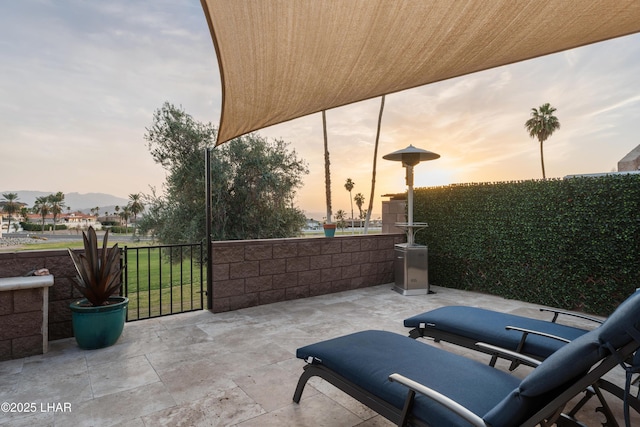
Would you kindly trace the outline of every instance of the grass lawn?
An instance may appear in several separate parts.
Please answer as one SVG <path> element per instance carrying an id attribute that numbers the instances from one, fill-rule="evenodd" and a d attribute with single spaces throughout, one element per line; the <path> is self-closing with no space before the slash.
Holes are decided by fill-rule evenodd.
<path id="1" fill-rule="evenodd" d="M 42 241 L 42 243 L 29 243 L 14 249 L 16 251 L 28 251 L 51 250 L 66 250 L 67 248 L 76 249 L 83 249 L 83 241 L 81 240 L 47 241 Z M 127 246 L 132 247 L 150 246 L 152 243 L 148 241 L 132 241 L 130 242 L 118 242 L 117 241 L 119 247 Z M 108 246 L 112 247 L 116 242 L 112 242 L 110 238 Z M 100 248 L 102 243 L 100 239 Z"/>
<path id="2" fill-rule="evenodd" d="M 203 308 L 201 288 L 201 279 L 206 281 L 206 266 L 201 270 L 198 260 L 200 256 L 200 245 L 195 245 L 191 254 L 191 246 L 158 246 L 152 241 L 134 241 L 130 235 L 109 234 L 108 246 L 112 248 L 116 242 L 121 250 L 126 246 L 127 254 L 127 296 L 129 297 L 128 320 L 136 320 L 185 311 L 196 310 Z M 79 249 L 83 249 L 83 241 L 81 235 L 74 238 L 40 240 L 6 249 L 12 251 L 29 251 Z M 103 234 L 98 234 L 101 247 Z"/>
<path id="3" fill-rule="evenodd" d="M 197 260 L 200 254 L 200 246 L 193 246 L 193 255 L 189 246 L 182 247 L 182 255 L 178 247 L 165 247 L 133 248 L 127 248 L 127 295 L 129 299 L 129 320 L 133 320 L 158 316 L 177 312 L 194 310 L 203 308 L 202 304 L 201 281 L 205 281 L 206 273 L 206 267 L 201 268 Z"/>

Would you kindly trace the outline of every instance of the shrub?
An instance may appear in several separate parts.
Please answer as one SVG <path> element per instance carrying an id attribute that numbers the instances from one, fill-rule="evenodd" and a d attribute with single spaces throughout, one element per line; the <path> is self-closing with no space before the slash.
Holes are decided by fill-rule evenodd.
<path id="1" fill-rule="evenodd" d="M 640 285 L 640 217 L 640 174 L 574 178 L 561 180 L 531 181 L 460 185 L 415 189 L 414 220 L 429 222 L 429 228 L 417 234 L 417 242 L 429 245 L 430 280 L 435 285 L 480 291 L 536 303 L 606 315 Z"/>

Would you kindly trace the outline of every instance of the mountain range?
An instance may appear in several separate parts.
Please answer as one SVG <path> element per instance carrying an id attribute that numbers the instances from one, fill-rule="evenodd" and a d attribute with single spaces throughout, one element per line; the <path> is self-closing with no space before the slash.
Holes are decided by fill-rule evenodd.
<path id="1" fill-rule="evenodd" d="M 65 193 L 65 206 L 69 207 L 71 211 L 82 211 L 84 212 L 99 206 L 101 211 L 112 211 L 116 205 L 123 207 L 129 203 L 128 199 L 103 193 L 88 193 L 84 194 L 74 192 L 70 193 Z M 1 194 L 12 193 L 18 194 L 18 202 L 26 203 L 29 208 L 33 207 L 36 198 L 56 193 L 57 192 L 50 192 L 21 190 L 19 191 L 14 190 L 10 191 L 0 191 L 0 200 L 4 200 Z"/>

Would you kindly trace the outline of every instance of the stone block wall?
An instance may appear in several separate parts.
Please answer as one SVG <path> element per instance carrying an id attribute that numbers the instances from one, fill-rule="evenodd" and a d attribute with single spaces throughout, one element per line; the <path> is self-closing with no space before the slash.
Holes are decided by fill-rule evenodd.
<path id="1" fill-rule="evenodd" d="M 382 202 L 382 234 L 395 233 L 400 233 L 404 234 L 404 230 L 393 225 L 398 222 L 407 222 L 406 211 L 406 200 L 393 199 L 391 200 Z"/>
<path id="2" fill-rule="evenodd" d="M 0 292 L 0 361 L 41 354 L 43 349 L 43 300 L 44 288 L 39 288 L 13 290 Z"/>
<path id="3" fill-rule="evenodd" d="M 214 242 L 213 271 L 214 282 L 213 311 L 219 312 L 259 305 L 393 282 L 394 245 L 405 241 L 405 234 L 385 234 L 379 235 L 302 238 Z M 34 270 L 45 268 L 55 277 L 54 285 L 49 288 L 48 339 L 53 340 L 72 337 L 73 333 L 69 304 L 82 296 L 71 284 L 76 271 L 67 250 L 0 253 L 0 278 L 23 276 Z M 33 290 L 25 290 L 16 295 L 6 291 L 0 298 L 0 316 L 10 313 L 15 316 L 10 322 L 20 322 L 24 313 L 33 310 L 42 310 L 42 297 Z M 0 342 L 6 337 L 12 327 L 2 322 L 0 326 Z M 0 352 L 6 351 L 6 344 L 0 343 Z M 24 343 L 35 339 L 26 334 Z M 22 345 L 20 340 L 15 342 L 18 347 Z M 25 322 L 25 328 L 34 327 Z"/>
<path id="4" fill-rule="evenodd" d="M 213 242 L 213 312 L 220 312 L 276 302 L 325 294 L 393 282 L 394 245 L 405 241 L 404 234 L 341 236 L 333 238 L 308 238 Z"/>
<path id="5" fill-rule="evenodd" d="M 51 251 L 30 251 L 6 253 L 0 253 L 0 277 L 10 277 L 23 276 L 34 270 L 45 268 L 55 277 L 54 285 L 49 288 L 49 311 L 48 316 L 49 320 L 48 335 L 50 341 L 73 336 L 71 317 L 71 312 L 68 307 L 70 303 L 82 296 L 73 286 L 72 281 L 76 273 L 70 257 L 66 250 L 53 250 Z M 33 294 L 29 297 L 25 296 L 19 298 L 33 298 Z M 5 329 L 4 324 L 0 328 Z"/>

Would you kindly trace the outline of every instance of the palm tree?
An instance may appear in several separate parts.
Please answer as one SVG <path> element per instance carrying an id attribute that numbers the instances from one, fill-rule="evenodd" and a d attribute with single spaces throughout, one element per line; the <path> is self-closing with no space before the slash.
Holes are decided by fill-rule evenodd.
<path id="1" fill-rule="evenodd" d="M 366 211 L 366 216 L 365 223 L 364 234 L 368 234 L 368 230 L 371 213 L 373 209 L 373 204 L 375 192 L 376 174 L 377 156 L 379 141 L 381 130 L 381 124 L 383 113 L 385 101 L 385 94 L 381 98 L 381 102 L 377 126 L 377 130 L 374 148 L 373 164 L 372 169 L 372 182 L 371 187 L 370 198 L 368 208 Z"/>
<path id="2" fill-rule="evenodd" d="M 363 214 L 362 207 L 364 203 L 365 199 L 364 195 L 361 193 L 357 193 L 354 197 L 354 199 L 359 210 L 359 218 L 361 219 L 363 218 Z"/>
<path id="3" fill-rule="evenodd" d="M 349 193 L 350 202 L 351 206 L 351 214 L 352 230 L 353 228 L 353 220 L 354 216 L 353 209 L 352 191 L 355 185 L 351 178 L 348 178 L 344 186 L 345 188 Z"/>
<path id="4" fill-rule="evenodd" d="M 131 215 L 130 206 L 126 205 L 128 206 L 126 206 L 122 208 L 122 212 L 119 213 L 119 216 L 124 220 L 125 226 L 125 234 L 127 233 L 128 229 L 128 221 Z"/>
<path id="5" fill-rule="evenodd" d="M 7 213 L 8 219 L 8 225 L 7 232 L 10 232 L 11 220 L 13 215 L 19 211 L 19 206 L 16 202 L 18 198 L 17 193 L 4 193 L 2 195 L 6 202 L 3 207 L 3 211 Z"/>
<path id="6" fill-rule="evenodd" d="M 49 196 L 43 196 L 36 198 L 33 210 L 36 213 L 41 215 L 42 219 L 42 233 L 44 233 L 45 218 L 49 214 L 50 210 Z"/>
<path id="7" fill-rule="evenodd" d="M 115 212 L 115 215 L 120 216 L 119 214 L 120 208 L 119 204 L 118 206 L 117 204 L 114 208 Z M 120 220 L 120 224 L 121 226 L 121 222 Z"/>
<path id="8" fill-rule="evenodd" d="M 62 212 L 62 208 L 65 206 L 64 199 L 64 194 L 61 192 L 57 192 L 56 194 L 52 194 L 48 196 L 50 205 L 50 211 L 53 215 L 53 234 L 55 234 L 57 219 L 58 215 Z"/>
<path id="9" fill-rule="evenodd" d="M 536 108 L 532 108 L 530 119 L 525 122 L 525 127 L 529 134 L 532 138 L 536 137 L 540 143 L 540 153 L 543 179 L 546 179 L 543 152 L 543 142 L 548 139 L 555 130 L 560 129 L 560 121 L 552 114 L 557 110 L 548 103 L 545 103 L 537 109 Z"/>
<path id="10" fill-rule="evenodd" d="M 326 113 L 324 109 L 322 112 L 323 127 L 324 145 L 324 153 L 325 175 L 325 182 L 326 204 L 326 222 L 330 224 L 331 222 L 332 211 L 331 202 L 331 191 L 330 168 L 330 160 L 328 148 L 327 128 L 326 123 Z"/>
<path id="11" fill-rule="evenodd" d="M 28 216 L 29 212 L 29 210 L 28 208 L 23 206 L 23 207 L 20 208 L 20 215 L 23 221 L 23 222 L 27 223 L 29 220 Z"/>
<path id="12" fill-rule="evenodd" d="M 137 224 L 137 214 L 142 212 L 144 210 L 144 206 L 141 201 L 141 194 L 137 193 L 138 194 L 130 194 L 129 197 L 130 202 L 128 206 L 131 214 L 133 214 L 134 218 L 134 235 L 136 234 Z"/>
<path id="13" fill-rule="evenodd" d="M 336 212 L 335 218 L 337 221 L 337 227 L 341 228 L 343 232 L 346 225 L 346 223 L 345 219 L 347 214 L 344 210 L 341 209 Z"/>

